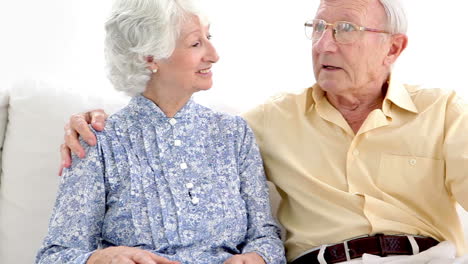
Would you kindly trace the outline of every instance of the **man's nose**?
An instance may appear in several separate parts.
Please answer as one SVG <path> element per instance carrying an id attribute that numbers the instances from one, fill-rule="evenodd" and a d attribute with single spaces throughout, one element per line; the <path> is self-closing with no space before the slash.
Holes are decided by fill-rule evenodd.
<path id="1" fill-rule="evenodd" d="M 328 27 L 323 33 L 322 36 L 313 43 L 313 47 L 316 51 L 321 53 L 326 52 L 335 52 L 337 49 L 337 44 L 333 35 L 334 34 L 332 28 Z"/>

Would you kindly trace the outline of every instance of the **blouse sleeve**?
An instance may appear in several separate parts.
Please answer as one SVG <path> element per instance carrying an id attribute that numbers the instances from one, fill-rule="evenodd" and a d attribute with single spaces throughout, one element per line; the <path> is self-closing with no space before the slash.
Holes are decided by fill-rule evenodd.
<path id="1" fill-rule="evenodd" d="M 72 157 L 72 167 L 64 170 L 55 205 L 49 224 L 49 228 L 48 233 L 38 254 L 36 259 L 36 263 L 86 263 L 89 257 L 98 247 L 100 241 L 102 224 L 105 213 L 105 199 L 106 195 L 103 170 L 104 170 L 102 155 L 100 156 L 99 145 L 92 147 L 81 141 L 82 146 L 85 146 L 86 156 L 83 160 L 75 156 Z"/>
<path id="2" fill-rule="evenodd" d="M 272 216 L 267 185 L 262 162 L 260 155 L 253 133 L 244 120 L 239 118 L 244 129 L 239 129 L 244 133 L 240 135 L 241 141 L 239 155 L 239 170 L 241 182 L 241 194 L 246 204 L 248 217 L 248 230 L 246 239 L 246 243 L 243 248 L 241 253 L 255 252 L 262 256 L 266 263 L 273 264 L 286 263 L 283 243 L 280 239 L 280 230 Z"/>

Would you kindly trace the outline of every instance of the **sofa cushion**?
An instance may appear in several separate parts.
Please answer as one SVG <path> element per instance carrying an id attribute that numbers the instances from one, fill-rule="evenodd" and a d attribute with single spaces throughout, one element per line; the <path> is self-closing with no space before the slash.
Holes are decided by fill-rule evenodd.
<path id="1" fill-rule="evenodd" d="M 1 169 L 1 157 L 4 139 L 4 136 L 7 124 L 8 112 L 9 91 L 10 90 L 6 87 L 2 87 L 1 89 L 0 87 L 0 171 Z"/>
<path id="2" fill-rule="evenodd" d="M 63 142 L 63 127 L 71 114 L 95 108 L 103 108 L 110 113 L 125 105 L 128 99 L 121 96 L 109 97 L 87 96 L 60 86 L 41 81 L 24 81 L 13 86 L 10 92 L 9 101 L 8 118 L 9 122 L 5 134 L 5 139 L 3 147 L 3 164 L 1 177 L 0 200 L 0 263 L 33 263 L 36 254 L 47 231 L 48 222 L 55 199 L 59 179 L 57 175 L 60 161 L 59 145 Z M 0 133 L 6 115 L 5 101 L 0 98 Z"/>

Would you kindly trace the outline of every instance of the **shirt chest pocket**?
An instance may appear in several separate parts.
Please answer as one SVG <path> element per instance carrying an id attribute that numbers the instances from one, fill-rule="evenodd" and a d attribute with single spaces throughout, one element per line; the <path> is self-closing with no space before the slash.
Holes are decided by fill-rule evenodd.
<path id="1" fill-rule="evenodd" d="M 443 160 L 422 157 L 410 156 L 403 156 L 383 153 L 381 157 L 377 180 L 376 181 L 377 186 L 384 192 L 393 197 L 405 203 L 423 202 L 425 203 L 436 200 L 445 192 L 444 175 L 445 166 Z"/>

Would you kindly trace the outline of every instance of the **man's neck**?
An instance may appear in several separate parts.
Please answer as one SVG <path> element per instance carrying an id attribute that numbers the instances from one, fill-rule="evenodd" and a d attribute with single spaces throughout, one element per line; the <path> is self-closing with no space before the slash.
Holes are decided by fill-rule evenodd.
<path id="1" fill-rule="evenodd" d="M 376 109 L 381 109 L 385 96 L 387 89 L 387 83 L 379 88 L 365 89 L 360 89 L 357 91 L 367 91 L 363 93 L 355 92 L 351 92 L 346 94 L 342 94 L 336 95 L 328 92 L 325 94 L 328 100 L 342 115 L 355 133 L 357 133 L 360 128 L 369 114 L 371 112 Z"/>

